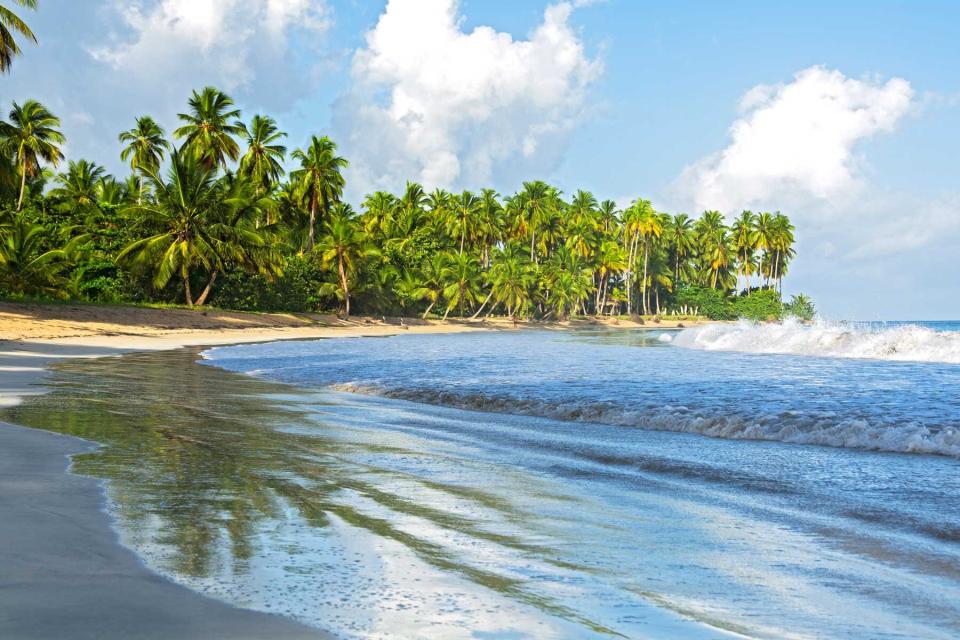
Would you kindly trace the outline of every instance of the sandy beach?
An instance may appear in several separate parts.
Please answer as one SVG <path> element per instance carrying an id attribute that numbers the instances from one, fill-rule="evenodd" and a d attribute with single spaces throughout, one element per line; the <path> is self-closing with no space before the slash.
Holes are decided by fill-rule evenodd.
<path id="1" fill-rule="evenodd" d="M 96 446 L 83 440 L 0 423 L 0 567 L 0 593 L 0 636 L 14 638 L 61 638 L 68 631 L 72 638 L 289 638 L 326 637 L 323 633 L 276 616 L 237 609 L 198 594 L 151 573 L 133 552 L 121 546 L 105 512 L 103 486 L 96 480 L 68 473 L 69 457 Z M 631 327 L 651 326 L 627 321 L 582 321 L 551 325 L 516 323 L 505 320 L 446 322 L 381 318 L 340 319 L 322 315 L 252 314 L 231 312 L 72 305 L 4 304 L 0 304 L 0 406 L 12 406 L 25 395 L 45 392 L 43 382 L 49 365 L 74 359 L 109 357 L 137 351 L 169 350 L 190 346 L 283 340 L 383 336 L 405 333 L 444 333 L 514 328 Z M 665 321 L 654 326 L 664 328 L 676 325 Z"/>

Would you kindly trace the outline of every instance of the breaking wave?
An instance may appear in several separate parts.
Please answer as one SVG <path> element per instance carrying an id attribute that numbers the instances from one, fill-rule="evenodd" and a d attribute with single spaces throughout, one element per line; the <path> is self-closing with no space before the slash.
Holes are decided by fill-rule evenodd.
<path id="1" fill-rule="evenodd" d="M 911 324 L 881 326 L 852 323 L 835 323 L 822 321 L 807 325 L 792 320 L 779 324 L 760 324 L 745 322 L 733 324 L 714 324 L 685 330 L 675 337 L 671 344 L 680 347 L 710 351 L 731 351 L 751 353 L 799 355 L 844 358 L 960 364 L 960 331 L 940 331 L 927 327 Z"/>
<path id="2" fill-rule="evenodd" d="M 960 428 L 953 426 L 932 426 L 917 422 L 879 424 L 860 418 L 845 417 L 832 412 L 806 413 L 787 411 L 763 416 L 715 415 L 682 406 L 634 409 L 616 403 L 576 400 L 565 402 L 549 401 L 511 396 L 498 396 L 481 393 L 465 393 L 425 388 L 394 388 L 358 383 L 346 383 L 331 386 L 336 391 L 379 396 L 408 401 L 482 412 L 532 416 L 559 420 L 635 427 L 649 430 L 688 433 L 715 438 L 741 440 L 762 440 L 889 452 L 929 454 L 960 457 Z"/>

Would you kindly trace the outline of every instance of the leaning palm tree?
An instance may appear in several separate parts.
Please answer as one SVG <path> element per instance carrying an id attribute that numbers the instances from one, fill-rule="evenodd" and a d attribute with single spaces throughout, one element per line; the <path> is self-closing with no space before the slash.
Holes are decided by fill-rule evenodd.
<path id="1" fill-rule="evenodd" d="M 238 159 L 240 151 L 238 144 L 234 137 L 244 133 L 241 127 L 233 122 L 240 117 L 240 111 L 236 108 L 233 99 L 214 87 L 206 87 L 200 92 L 194 91 L 189 103 L 190 112 L 177 115 L 185 124 L 174 131 L 174 137 L 185 140 L 184 145 L 200 162 L 207 170 L 214 170 L 220 167 L 226 170 L 228 160 L 234 161 Z"/>
<path id="2" fill-rule="evenodd" d="M 13 33 L 18 33 L 34 43 L 38 42 L 37 38 L 27 24 L 5 5 L 0 5 L 0 72 L 5 73 L 9 72 L 14 57 L 20 55 L 21 51 Z M 18 5 L 31 9 L 36 9 L 39 0 L 14 0 Z"/>
<path id="3" fill-rule="evenodd" d="M 288 134 L 279 130 L 275 121 L 270 117 L 255 115 L 249 127 L 242 123 L 237 123 L 246 142 L 247 150 L 240 160 L 239 173 L 253 182 L 259 194 L 268 190 L 285 174 L 282 163 L 286 154 L 286 148 L 278 142 Z"/>
<path id="4" fill-rule="evenodd" d="M 315 231 L 318 211 L 328 217 L 333 205 L 340 201 L 345 183 L 342 172 L 348 165 L 347 160 L 336 155 L 337 145 L 326 136 L 319 138 L 314 136 L 306 150 L 296 149 L 291 156 L 300 162 L 301 168 L 291 174 L 291 182 L 295 183 L 309 213 L 308 250 L 312 250 L 315 244 Z"/>
<path id="5" fill-rule="evenodd" d="M 9 122 L 0 122 L 0 149 L 15 158 L 20 178 L 20 185 L 17 211 L 22 209 L 28 177 L 35 177 L 41 172 L 40 161 L 42 160 L 56 167 L 64 157 L 59 146 L 66 141 L 59 129 L 61 122 L 44 105 L 34 100 L 29 100 L 20 105 L 15 102 L 9 116 Z"/>
<path id="6" fill-rule="evenodd" d="M 138 175 L 139 191 L 138 201 L 142 202 L 144 183 L 144 171 L 156 172 L 159 168 L 170 145 L 164 138 L 165 133 L 161 126 L 149 116 L 143 116 L 136 119 L 136 124 L 132 129 L 122 132 L 119 136 L 119 142 L 126 144 L 121 153 L 121 159 L 129 164 L 133 173 Z"/>

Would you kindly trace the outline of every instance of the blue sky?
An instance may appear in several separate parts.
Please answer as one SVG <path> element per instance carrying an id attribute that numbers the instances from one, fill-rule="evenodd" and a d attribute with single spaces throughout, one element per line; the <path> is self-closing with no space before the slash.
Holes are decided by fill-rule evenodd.
<path id="1" fill-rule="evenodd" d="M 116 134 L 146 112 L 171 128 L 191 89 L 212 83 L 231 92 L 247 114 L 267 110 L 290 133 L 289 146 L 301 145 L 312 132 L 332 135 L 352 162 L 350 198 L 374 188 L 399 188 L 407 177 L 454 189 L 492 185 L 503 192 L 513 192 L 522 180 L 544 177 L 569 192 L 582 188 L 623 203 L 642 195 L 665 211 L 780 209 L 796 220 L 800 254 L 786 288 L 811 294 L 828 318 L 960 318 L 960 279 L 953 273 L 960 235 L 960 2 L 684 2 L 500 0 L 210 0 L 41 0 L 41 10 L 29 17 L 42 45 L 28 48 L 4 82 L 8 99 L 41 98 L 64 120 L 70 158 L 89 157 L 122 174 Z"/>

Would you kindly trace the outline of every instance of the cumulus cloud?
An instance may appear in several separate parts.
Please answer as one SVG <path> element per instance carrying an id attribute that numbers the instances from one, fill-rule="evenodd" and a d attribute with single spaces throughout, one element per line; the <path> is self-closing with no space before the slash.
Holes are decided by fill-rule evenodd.
<path id="1" fill-rule="evenodd" d="M 823 200 L 850 192 L 859 186 L 860 178 L 855 145 L 875 135 L 892 131 L 910 108 L 914 93 L 909 82 L 898 77 L 885 81 L 848 78 L 838 71 L 817 66 L 800 71 L 789 84 L 756 86 L 744 95 L 740 105 L 741 115 L 731 128 L 731 142 L 726 148 L 687 168 L 679 180 L 679 189 L 688 193 L 697 209 L 733 210 Z"/>
<path id="2" fill-rule="evenodd" d="M 582 118 L 588 88 L 601 72 L 601 63 L 589 57 L 577 32 L 569 23 L 575 4 L 566 1 L 547 7 L 541 23 L 523 41 L 484 25 L 464 32 L 457 0 L 390 0 L 375 27 L 366 36 L 366 45 L 355 53 L 351 68 L 352 88 L 335 106 L 335 120 L 339 137 L 352 163 L 351 184 L 358 192 L 374 188 L 399 188 L 405 179 L 417 180 L 430 187 L 488 183 L 505 168 L 547 169 L 558 160 L 566 137 Z"/>
<path id="3" fill-rule="evenodd" d="M 115 34 L 112 44 L 90 48 L 93 58 L 115 69 L 154 83 L 182 78 L 195 82 L 198 77 L 229 90 L 247 87 L 266 63 L 274 63 L 285 54 L 288 37 L 294 32 L 324 33 L 330 25 L 330 11 L 325 0 L 153 0 L 149 3 L 114 0 L 108 5 L 121 19 L 123 33 Z"/>

